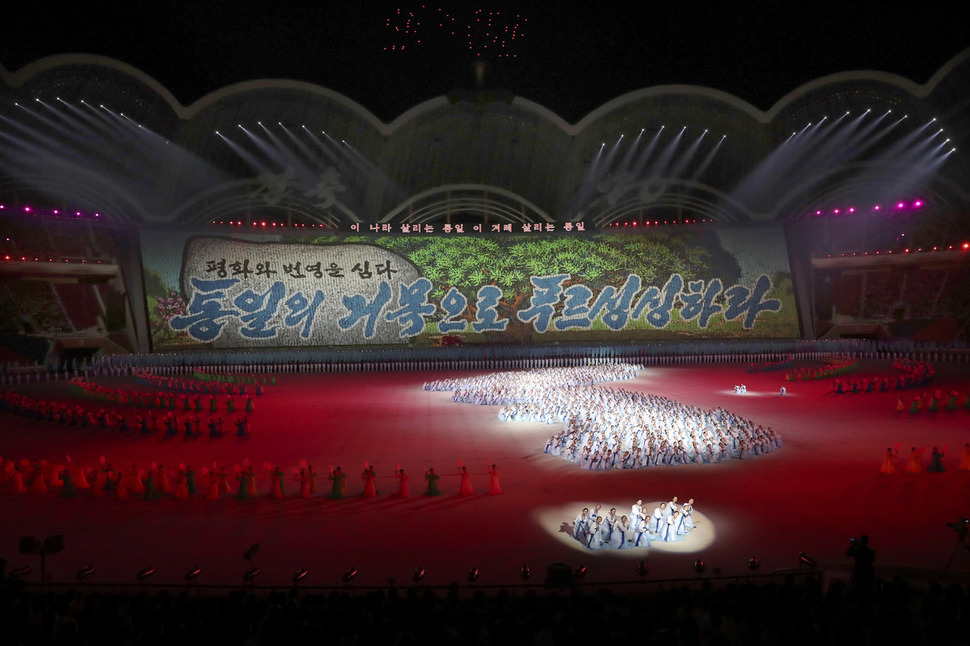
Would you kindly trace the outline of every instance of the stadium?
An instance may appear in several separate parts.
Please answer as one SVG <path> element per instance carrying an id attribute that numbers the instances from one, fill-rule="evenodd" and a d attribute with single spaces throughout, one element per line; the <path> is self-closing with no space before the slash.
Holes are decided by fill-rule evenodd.
<path id="1" fill-rule="evenodd" d="M 572 123 L 473 74 L 467 88 L 416 105 L 388 123 L 339 92 L 301 81 L 259 80 L 224 87 L 185 107 L 148 74 L 119 60 L 80 54 L 51 56 L 12 72 L 0 67 L 0 189 L 3 412 L 0 556 L 7 560 L 7 589 L 110 595 L 161 589 L 214 595 L 247 589 L 260 610 L 280 600 L 275 590 L 360 617 L 402 594 L 421 614 L 421 636 L 445 596 L 570 595 L 569 602 L 609 617 L 605 594 L 678 590 L 671 609 L 699 602 L 702 589 L 764 603 L 758 576 L 797 599 L 822 585 L 870 588 L 852 568 L 849 538 L 867 534 L 877 550 L 878 607 L 890 613 L 902 586 L 948 588 L 949 602 L 966 605 L 967 549 L 970 275 L 969 50 L 964 50 L 922 84 L 883 72 L 843 72 L 795 87 L 766 113 L 723 91 L 688 85 L 655 86 L 619 96 Z M 609 444 L 613 462 L 576 448 L 567 460 L 563 435 L 616 409 L 630 410 L 655 394 L 704 417 L 708 432 L 724 414 L 752 432 L 732 447 L 653 447 L 654 460 L 635 460 L 645 442 Z M 669 541 L 651 529 L 651 547 L 631 546 L 635 530 L 601 551 L 578 539 L 574 520 L 584 507 L 653 508 L 676 497 L 696 500 L 695 529 Z M 573 390 L 620 397 L 595 406 L 555 398 Z M 462 607 L 460 634 L 478 621 Z M 521 604 L 513 612 L 521 623 L 537 609 Z M 199 489 L 179 495 L 191 471 Z M 441 496 L 426 495 L 435 469 Z M 143 490 L 148 476 L 159 488 L 154 499 Z"/>

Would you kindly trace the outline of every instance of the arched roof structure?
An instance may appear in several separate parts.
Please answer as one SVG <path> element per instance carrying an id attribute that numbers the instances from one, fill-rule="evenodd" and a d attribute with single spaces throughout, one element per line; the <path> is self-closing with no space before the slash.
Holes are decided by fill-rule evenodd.
<path id="1" fill-rule="evenodd" d="M 141 71 L 116 60 L 82 54 L 45 58 L 12 73 L 0 67 L 0 197 L 98 210 L 114 221 L 161 225 L 189 225 L 257 217 L 332 225 L 418 221 L 562 222 L 584 220 L 599 227 L 627 219 L 745 221 L 784 220 L 847 201 L 888 200 L 917 194 L 943 210 L 965 210 L 970 203 L 970 164 L 966 161 L 970 132 L 970 53 L 968 49 L 950 61 L 924 85 L 882 72 L 846 72 L 821 78 L 793 90 L 765 113 L 723 91 L 692 86 L 657 86 L 619 96 L 571 125 L 543 106 L 502 92 L 460 92 L 421 103 L 387 124 L 344 95 L 309 83 L 283 80 L 256 80 L 225 87 L 187 106 L 180 105 L 166 88 Z"/>

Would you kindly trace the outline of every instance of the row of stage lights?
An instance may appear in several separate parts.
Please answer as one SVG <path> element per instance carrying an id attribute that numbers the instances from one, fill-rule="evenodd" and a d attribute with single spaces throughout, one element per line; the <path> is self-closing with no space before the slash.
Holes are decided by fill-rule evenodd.
<path id="1" fill-rule="evenodd" d="M 335 143 L 337 141 L 325 131 L 321 129 L 320 134 L 322 134 Z M 314 133 L 304 125 L 301 125 L 300 128 L 312 136 Z M 214 134 L 226 140 L 226 137 L 219 130 L 215 130 Z M 344 139 L 339 139 L 340 143 L 352 148 L 352 146 Z M 278 120 L 276 125 L 277 125 L 287 131 L 287 127 Z M 257 121 L 257 125 L 265 130 L 266 126 L 261 121 Z M 237 124 L 237 127 L 246 132 L 250 132 L 241 124 Z"/>
<path id="2" fill-rule="evenodd" d="M 920 253 L 944 251 L 952 251 L 956 250 L 965 252 L 970 250 L 970 242 L 963 242 L 962 244 L 956 245 L 945 245 L 947 246 L 936 245 L 924 249 L 923 247 L 911 248 L 907 247 L 897 251 L 887 250 L 884 252 L 880 250 L 860 252 L 853 252 L 837 254 L 827 254 L 827 257 L 861 257 L 881 255 Z"/>
<path id="3" fill-rule="evenodd" d="M 623 222 L 613 222 L 608 225 L 610 227 L 622 227 L 653 226 L 672 225 L 705 223 L 712 222 L 715 220 L 703 219 L 699 220 L 695 219 L 686 219 L 680 221 L 676 220 L 652 221 L 647 220 L 641 224 L 638 220 Z"/>
<path id="4" fill-rule="evenodd" d="M 803 127 L 802 132 L 814 125 L 820 126 L 825 121 L 829 119 L 829 115 L 825 115 L 816 125 L 814 122 L 808 122 L 806 126 Z M 922 127 L 924 128 L 937 121 L 937 117 L 934 117 Z M 850 115 L 852 112 L 847 110 L 839 119 L 840 120 Z M 892 109 L 888 109 L 883 115 L 882 119 L 892 113 Z M 786 142 L 800 133 L 793 131 Z M 933 136 L 939 135 L 944 133 L 944 129 L 940 128 Z M 864 116 L 873 110 L 869 108 L 861 115 Z M 908 119 L 908 114 L 902 117 L 901 121 Z M 950 138 L 946 138 L 943 143 L 950 143 Z M 955 152 L 957 148 L 952 148 L 950 152 Z"/>
<path id="5" fill-rule="evenodd" d="M 47 538 L 42 542 L 33 537 L 22 537 L 20 553 L 43 556 L 60 553 L 63 549 L 63 539 L 60 535 Z M 566 583 L 583 580 L 587 573 L 587 567 L 581 564 L 574 569 L 563 563 L 555 563 L 550 566 L 547 584 Z M 255 565 L 255 560 L 261 549 L 260 544 L 255 543 L 243 555 L 243 559 L 249 563 L 249 567 L 242 575 L 243 582 L 251 585 L 255 584 L 262 571 Z M 799 552 L 797 562 L 799 568 L 813 570 L 818 568 L 818 562 L 804 552 Z M 202 575 L 203 569 L 197 565 L 188 569 L 182 577 L 186 583 L 193 583 Z M 155 575 L 156 569 L 150 566 L 137 571 L 135 578 L 139 583 L 145 583 Z M 75 578 L 79 583 L 91 577 L 97 570 L 92 564 L 76 571 Z M 351 567 L 341 574 L 342 583 L 349 586 L 358 575 L 359 569 Z M 301 583 L 308 577 L 308 569 L 302 568 L 293 573 L 291 581 L 295 586 Z M 422 583 L 427 573 L 426 568 L 418 567 L 412 572 L 411 581 L 415 584 Z M 697 558 L 692 565 L 692 569 L 699 577 L 705 573 L 708 567 L 703 559 Z M 635 566 L 635 571 L 642 580 L 650 573 L 645 560 L 640 560 Z M 480 568 L 473 566 L 467 571 L 465 579 L 470 585 L 479 579 Z M 10 578 L 23 579 L 33 570 L 25 566 L 10 572 Z M 747 562 L 746 567 L 752 574 L 761 568 L 761 561 L 753 555 Z M 520 566 L 519 577 L 525 583 L 533 574 L 528 564 Z M 722 573 L 721 568 L 715 567 L 711 572 L 718 578 Z M 965 531 L 967 521 L 961 518 L 964 524 L 955 529 Z M 389 578 L 387 583 L 394 584 L 394 578 Z"/>
<path id="6" fill-rule="evenodd" d="M 8 254 L 4 254 L 3 259 L 5 261 L 38 262 L 50 262 L 48 263 L 58 262 L 80 264 L 89 264 L 89 261 L 81 258 L 62 258 L 56 259 L 49 256 L 45 261 L 41 257 L 35 256 L 30 257 L 26 256 L 15 257 Z M 101 264 L 101 260 L 91 260 L 90 264 Z"/>
<path id="7" fill-rule="evenodd" d="M 798 567 L 815 571 L 818 567 L 818 562 L 801 551 L 798 556 Z M 138 571 L 135 575 L 136 582 L 147 583 L 157 572 L 154 567 L 149 566 Z M 262 572 L 257 566 L 252 566 L 241 575 L 244 583 L 254 584 Z M 203 573 L 202 567 L 194 566 L 185 571 L 183 578 L 184 582 L 189 583 L 197 581 Z M 92 564 L 78 570 L 75 574 L 75 579 L 80 583 L 95 575 L 96 569 Z M 341 574 L 341 582 L 349 586 L 359 574 L 358 568 L 352 567 Z M 301 568 L 291 575 L 291 582 L 295 585 L 304 582 L 310 572 L 305 568 Z M 23 579 L 32 572 L 32 568 L 26 566 L 10 571 L 10 578 Z M 411 583 L 418 584 L 423 581 L 427 573 L 426 568 L 418 567 L 411 574 Z M 696 559 L 690 567 L 698 576 L 703 575 L 707 570 L 707 563 L 701 559 Z M 472 566 L 465 575 L 466 583 L 475 583 L 480 577 L 480 568 Z M 571 571 L 571 577 L 575 580 L 582 580 L 589 570 L 585 565 L 581 564 Z M 753 555 L 746 563 L 746 568 L 753 573 L 762 567 L 759 559 Z M 646 578 L 650 571 L 645 562 L 641 560 L 635 566 L 634 570 L 642 578 Z M 525 583 L 532 578 L 532 572 L 529 565 L 522 565 L 518 577 Z M 721 576 L 722 572 L 721 568 L 714 567 L 711 572 L 716 576 Z M 390 578 L 389 583 L 393 584 L 394 579 Z"/>
<path id="8" fill-rule="evenodd" d="M 252 228 L 315 228 L 332 230 L 336 228 L 326 224 L 316 224 L 294 223 L 290 225 L 281 222 L 269 221 L 265 221 L 261 220 L 248 223 Z M 248 224 L 242 221 L 226 220 L 212 220 L 211 225 L 236 226 L 242 227 Z"/>
<path id="9" fill-rule="evenodd" d="M 626 137 L 625 133 L 621 133 L 614 144 L 618 144 Z M 638 134 L 637 139 L 646 132 L 646 128 L 641 128 Z M 666 127 L 666 125 L 661 125 L 657 132 L 658 136 Z M 724 141 L 728 135 L 722 134 L 719 143 Z M 686 125 L 681 128 L 680 134 L 682 134 L 686 131 L 687 127 Z M 608 144 L 605 142 L 601 142 L 600 151 Z M 705 128 L 701 136 L 706 135 L 709 131 L 709 129 Z"/>
<path id="10" fill-rule="evenodd" d="M 904 201 L 898 201 L 888 209 L 883 209 L 882 205 L 877 204 L 872 207 L 869 213 L 890 213 L 911 212 L 921 210 L 926 205 L 924 200 L 917 199 L 910 202 Z M 829 211 L 818 209 L 813 212 L 812 216 L 816 217 L 835 216 L 848 216 L 862 214 L 854 205 L 847 208 L 835 208 Z"/>
<path id="11" fill-rule="evenodd" d="M 157 136 L 153 131 L 141 124 L 135 121 L 130 117 L 122 112 L 116 113 L 107 108 L 101 103 L 97 107 L 111 114 L 121 117 L 140 129 Z M 79 103 L 93 110 L 96 108 L 82 99 Z M 70 104 L 56 96 L 56 101 L 70 107 Z M 47 105 L 41 98 L 35 96 L 34 102 Z M 18 102 L 14 102 L 14 106 L 24 109 L 28 109 Z M 166 139 L 165 144 L 170 143 Z"/>
<path id="12" fill-rule="evenodd" d="M 141 129 L 151 132 L 149 129 L 134 121 L 122 112 L 119 115 Z M 83 99 L 79 102 L 88 107 L 93 109 L 93 105 L 86 103 Z M 624 137 L 626 133 L 621 133 L 618 138 L 616 143 L 618 144 Z M 99 104 L 99 108 L 109 112 L 112 112 L 102 104 Z M 657 133 L 659 135 L 666 127 L 665 125 L 661 125 L 661 126 Z M 311 131 L 304 125 L 300 125 L 301 128 L 311 134 Z M 719 143 L 724 141 L 728 135 L 722 134 Z M 638 137 L 646 132 L 646 128 L 641 128 Z M 814 124 L 810 121 L 803 129 L 803 131 Z M 927 125 L 937 121 L 936 116 L 927 123 Z M 59 97 L 56 97 L 56 101 L 68 104 Z M 285 130 L 287 128 L 279 121 L 276 123 Z M 681 134 L 688 129 L 686 125 L 681 128 Z M 706 135 L 710 130 L 705 128 L 702 134 L 702 136 Z M 819 126 L 823 122 L 828 119 L 827 115 L 819 122 Z M 789 138 L 790 139 L 798 134 L 797 132 L 793 131 Z M 602 142 L 600 150 L 601 150 L 607 145 L 606 142 Z M 842 118 L 851 114 L 851 111 L 846 111 Z M 221 137 L 224 136 L 216 129 L 215 134 Z M 34 101 L 40 103 L 44 102 L 39 98 L 35 98 Z M 325 131 L 321 131 L 322 134 L 332 139 Z M 893 110 L 889 109 L 883 116 L 890 114 Z M 940 134 L 944 132 L 942 128 L 934 134 Z M 341 143 L 349 145 L 344 139 L 340 139 Z M 14 102 L 15 106 L 23 108 L 19 103 Z M 864 115 L 871 112 L 871 108 L 865 111 Z M 949 143 L 951 139 L 947 138 L 943 143 Z M 261 122 L 257 122 L 259 126 L 265 128 Z M 245 130 L 244 126 L 237 124 L 238 127 Z M 950 152 L 955 152 L 957 148 L 952 148 Z M 909 115 L 904 115 L 903 119 L 907 119 Z"/>
<path id="13" fill-rule="evenodd" d="M 90 221 L 100 221 L 102 215 L 99 213 L 87 213 L 80 211 L 64 211 L 57 209 L 41 209 L 30 206 L 16 207 L 9 207 L 4 204 L 0 204 L 0 214 L 7 212 L 19 212 L 27 215 L 51 218 L 55 218 Z"/>

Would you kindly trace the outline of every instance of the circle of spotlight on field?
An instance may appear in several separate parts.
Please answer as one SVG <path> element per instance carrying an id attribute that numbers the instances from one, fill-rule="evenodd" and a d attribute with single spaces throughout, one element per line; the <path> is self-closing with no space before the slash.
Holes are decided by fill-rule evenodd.
<path id="1" fill-rule="evenodd" d="M 596 386 L 604 382 L 634 379 L 643 366 L 623 363 L 602 363 L 588 366 L 548 368 L 496 373 L 459 379 L 448 379 L 425 383 L 424 390 L 451 391 L 453 402 L 499 406 L 498 419 L 508 422 L 520 421 L 562 425 L 562 430 L 550 436 L 542 451 L 576 464 L 583 469 L 599 471 L 693 464 L 712 464 L 732 460 L 750 460 L 781 447 L 781 437 L 773 431 L 722 408 L 704 410 L 663 397 L 610 386 Z"/>

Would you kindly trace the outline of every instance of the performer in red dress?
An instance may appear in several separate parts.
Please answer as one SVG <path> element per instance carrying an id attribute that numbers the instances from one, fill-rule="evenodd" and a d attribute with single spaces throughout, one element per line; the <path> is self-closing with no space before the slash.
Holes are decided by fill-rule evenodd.
<path id="1" fill-rule="evenodd" d="M 270 473 L 271 483 L 271 489 L 270 494 L 272 498 L 278 499 L 283 498 L 284 494 L 283 481 L 282 483 L 283 471 L 279 467 L 275 467 Z"/>
<path id="2" fill-rule="evenodd" d="M 364 492 L 363 494 L 365 498 L 372 498 L 377 496 L 378 492 L 376 488 L 376 473 L 373 465 L 365 468 L 362 473 L 362 479 L 365 483 L 364 488 Z"/>
<path id="3" fill-rule="evenodd" d="M 300 483 L 300 497 L 307 498 L 311 497 L 310 486 L 310 481 L 306 469 L 301 468 L 298 474 L 296 474 L 294 479 Z"/>
<path id="4" fill-rule="evenodd" d="M 898 454 L 891 448 L 887 448 L 880 471 L 885 474 L 891 475 L 896 473 L 894 461 Z"/>

